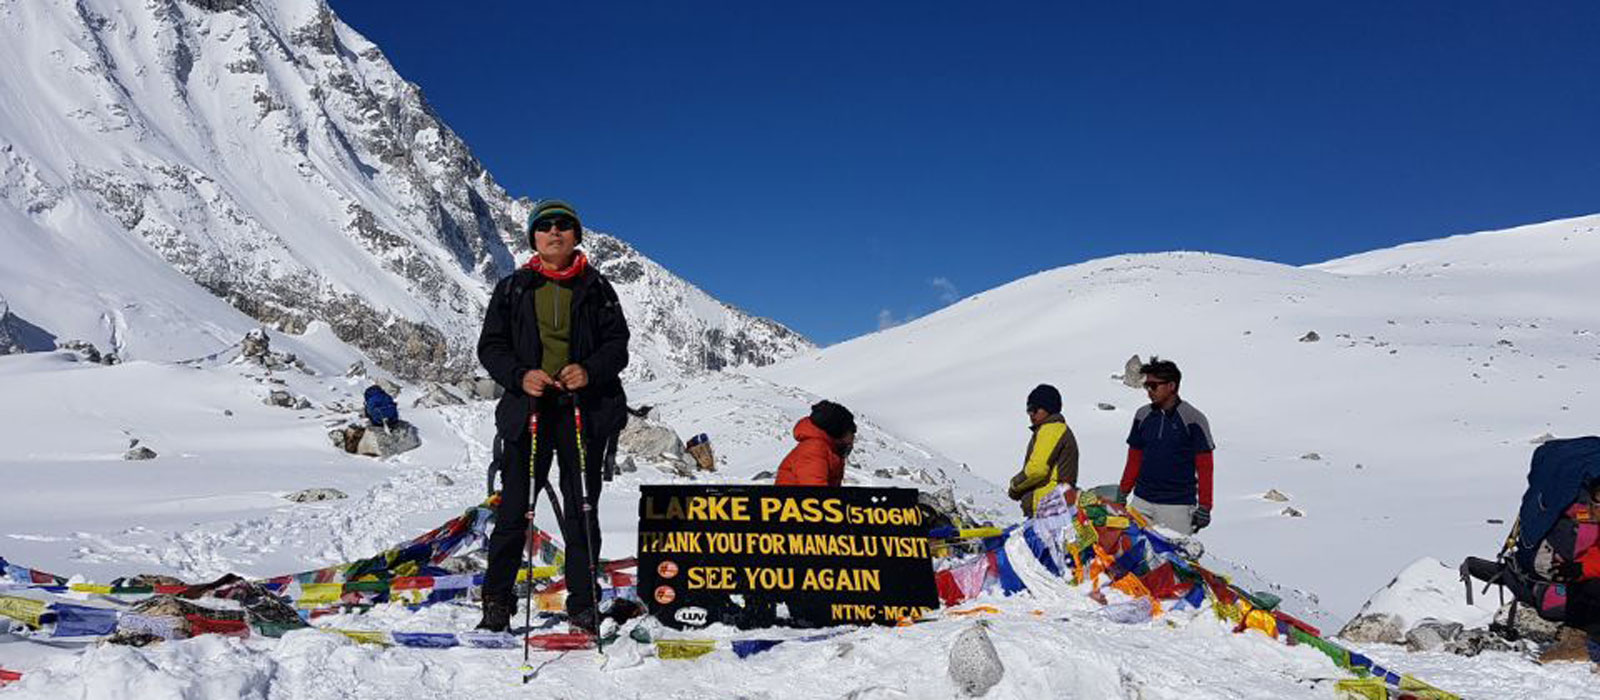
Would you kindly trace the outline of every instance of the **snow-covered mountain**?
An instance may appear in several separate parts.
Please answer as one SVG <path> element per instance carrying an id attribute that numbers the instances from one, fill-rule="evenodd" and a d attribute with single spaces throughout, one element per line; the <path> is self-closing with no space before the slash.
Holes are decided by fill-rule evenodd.
<path id="1" fill-rule="evenodd" d="M 1172 358 L 1183 370 L 1182 396 L 1207 413 L 1218 444 L 1214 522 L 1203 536 L 1214 552 L 1254 567 L 1267 578 L 1317 594 L 1335 621 L 1348 619 L 1367 596 L 1408 563 L 1428 554 L 1446 562 L 1495 551 L 1508 526 L 1487 521 L 1514 516 L 1535 438 L 1594 434 L 1600 396 L 1600 215 L 1419 243 L 1303 267 L 1201 253 L 1131 254 L 1052 269 L 973 296 L 925 317 L 762 370 L 760 375 L 837 399 L 866 413 L 891 432 L 931 446 L 993 481 L 1002 482 L 1017 470 L 1027 435 L 1022 408 L 1027 391 L 1042 381 L 1058 386 L 1083 455 L 1080 478 L 1087 485 L 1116 482 L 1121 474 L 1132 413 L 1146 400 L 1117 379 L 1131 355 Z M 1290 496 L 1288 504 L 1261 498 L 1271 488 Z"/>
<path id="2" fill-rule="evenodd" d="M 235 341 L 247 328 L 263 323 L 293 333 L 318 320 L 400 377 L 441 379 L 470 375 L 477 366 L 471 351 L 489 287 L 528 254 L 521 228 L 531 202 L 512 198 L 372 44 L 338 19 L 322 0 L 84 0 L 0 1 L 0 160 L 0 295 L 10 303 L 4 336 L 88 340 L 125 358 L 176 359 L 206 354 Z M 635 324 L 636 378 L 710 368 L 766 364 L 811 346 L 794 332 L 716 301 L 615 238 L 591 232 L 585 242 L 595 262 L 614 277 Z"/>

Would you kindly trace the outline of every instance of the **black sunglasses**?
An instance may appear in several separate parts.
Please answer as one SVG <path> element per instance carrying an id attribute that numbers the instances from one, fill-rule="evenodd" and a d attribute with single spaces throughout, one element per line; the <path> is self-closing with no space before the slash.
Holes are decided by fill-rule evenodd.
<path id="1" fill-rule="evenodd" d="M 553 217 L 536 221 L 531 228 L 534 232 L 545 233 L 555 230 L 561 232 L 571 232 L 576 230 L 577 222 L 569 217 Z"/>
<path id="2" fill-rule="evenodd" d="M 1144 381 L 1143 386 L 1147 391 L 1158 387 L 1162 385 L 1172 383 L 1171 381 L 1166 381 L 1159 380 L 1155 381 Z"/>

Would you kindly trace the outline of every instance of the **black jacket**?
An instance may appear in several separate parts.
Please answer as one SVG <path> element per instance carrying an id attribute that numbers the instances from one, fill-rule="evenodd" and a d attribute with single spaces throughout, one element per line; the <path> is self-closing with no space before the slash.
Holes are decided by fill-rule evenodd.
<path id="1" fill-rule="evenodd" d="M 628 345 L 630 335 L 617 294 L 602 274 L 590 266 L 573 282 L 572 329 L 568 361 L 583 366 L 589 377 L 588 385 L 577 392 L 584 414 L 585 440 L 599 440 L 619 428 L 627 404 L 619 375 L 629 362 Z M 524 373 L 540 367 L 542 351 L 533 292 L 549 280 L 533 270 L 520 269 L 498 282 L 488 306 L 478 345 L 478 358 L 491 377 L 506 390 L 496 408 L 496 431 L 503 440 L 516 440 L 525 431 L 531 402 L 520 386 Z"/>

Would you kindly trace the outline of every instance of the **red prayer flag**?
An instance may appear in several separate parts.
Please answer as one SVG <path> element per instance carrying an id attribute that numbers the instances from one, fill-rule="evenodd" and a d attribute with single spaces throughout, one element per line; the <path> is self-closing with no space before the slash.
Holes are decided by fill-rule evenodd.
<path id="1" fill-rule="evenodd" d="M 249 637 L 249 626 L 244 620 L 227 620 L 208 618 L 198 614 L 190 614 L 186 616 L 190 626 L 191 634 L 197 636 L 203 634 L 215 634 L 227 636 Z"/>
<path id="2" fill-rule="evenodd" d="M 430 576 L 417 576 L 413 577 L 399 577 L 394 579 L 391 583 L 391 588 L 397 590 L 431 588 L 434 584 L 434 579 Z"/>
<path id="3" fill-rule="evenodd" d="M 945 606 L 954 606 L 959 604 L 964 600 L 964 596 L 951 571 L 945 570 L 937 572 L 935 578 L 939 597 Z"/>

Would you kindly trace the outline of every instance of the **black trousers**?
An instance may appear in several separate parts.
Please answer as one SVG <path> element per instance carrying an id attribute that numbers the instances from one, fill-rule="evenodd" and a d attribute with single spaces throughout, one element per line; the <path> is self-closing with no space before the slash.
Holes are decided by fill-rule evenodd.
<path id="1" fill-rule="evenodd" d="M 1589 579 L 1568 585 L 1567 590 L 1566 620 L 1568 625 L 1586 632 L 1591 640 L 1600 641 L 1600 580 Z"/>
<path id="2" fill-rule="evenodd" d="M 547 396 L 538 400 L 539 422 L 537 447 L 531 479 L 528 464 L 530 437 L 525 431 L 519 436 L 505 436 L 501 473 L 501 499 L 488 545 L 488 565 L 484 588 L 485 597 L 509 598 L 513 595 L 516 573 L 522 561 L 527 534 L 530 487 L 540 494 L 548 481 L 553 458 L 559 465 L 557 488 L 561 502 L 560 530 L 565 544 L 565 578 L 568 590 L 566 609 L 573 614 L 595 607 L 596 586 L 591 552 L 598 552 L 601 538 L 598 517 L 603 446 L 585 438 L 586 473 L 580 475 L 577 432 L 571 395 Z M 583 496 L 586 485 L 590 508 L 585 509 Z"/>

